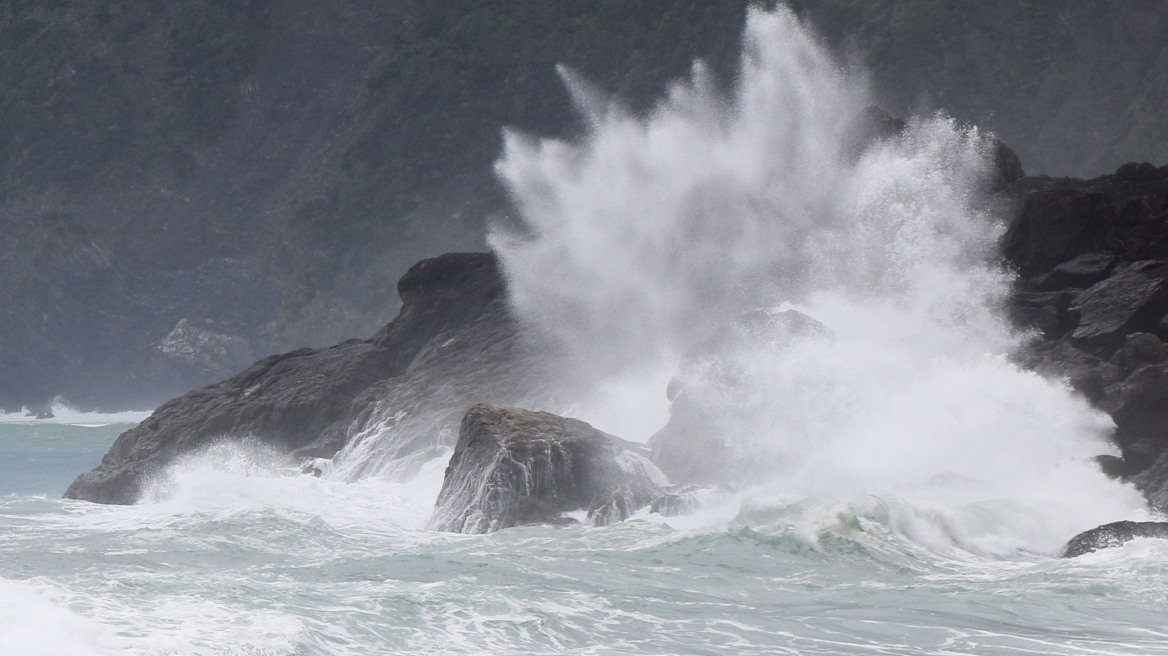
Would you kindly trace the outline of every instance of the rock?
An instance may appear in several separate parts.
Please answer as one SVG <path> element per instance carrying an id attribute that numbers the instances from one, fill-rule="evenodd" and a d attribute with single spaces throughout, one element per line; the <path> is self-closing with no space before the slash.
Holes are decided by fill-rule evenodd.
<path id="1" fill-rule="evenodd" d="M 1150 449 L 1160 449 L 1151 465 L 1127 479 L 1144 495 L 1153 511 L 1163 514 L 1168 512 L 1168 450 L 1164 441 L 1161 440 L 1149 443 Z"/>
<path id="2" fill-rule="evenodd" d="M 876 105 L 869 105 L 849 123 L 844 131 L 843 154 L 848 160 L 856 160 L 873 144 L 894 138 L 902 134 L 907 126 L 906 121 L 895 117 Z M 1022 179 L 1025 175 L 1020 158 L 1012 149 L 997 139 L 990 138 L 992 153 L 991 188 L 998 189 Z"/>
<path id="3" fill-rule="evenodd" d="M 1112 417 L 1117 427 L 1114 440 L 1122 446 L 1141 440 L 1168 440 L 1168 363 L 1142 365 L 1121 382 L 1109 386 L 1101 405 Z"/>
<path id="4" fill-rule="evenodd" d="M 1148 275 L 1136 269 L 1125 269 L 1092 286 L 1076 297 L 1069 309 L 1072 314 L 1078 317 L 1077 326 L 1071 334 L 1071 340 L 1078 345 L 1104 349 L 1117 347 L 1127 334 L 1138 331 L 1151 332 L 1168 310 L 1168 282 L 1163 278 Z"/>
<path id="5" fill-rule="evenodd" d="M 1168 511 L 1168 343 L 1168 190 L 1168 167 L 1131 163 L 1112 174 L 1087 181 L 1028 177 L 1011 186 L 1013 190 L 1030 192 L 1003 239 L 1003 249 L 1026 281 L 1006 304 L 1015 324 L 1041 329 L 1041 338 L 1034 339 L 1013 357 L 1021 365 L 1047 376 L 1063 377 L 1097 407 L 1110 413 L 1117 427 L 1113 437 L 1123 457 L 1100 456 L 1095 460 L 1107 475 L 1134 483 L 1155 508 Z"/>
<path id="6" fill-rule="evenodd" d="M 548 413 L 480 404 L 471 407 L 462 420 L 458 440 L 429 526 L 437 530 L 468 533 L 486 533 L 523 524 L 559 524 L 572 522 L 564 513 L 585 510 L 594 526 L 620 521 L 663 494 L 663 477 L 637 447 L 593 428 L 585 422 Z"/>
<path id="7" fill-rule="evenodd" d="M 1063 289 L 1065 290 L 1042 292 L 1019 292 L 1014 294 L 1009 301 L 1007 310 L 1012 321 L 1022 327 L 1039 329 L 1046 340 L 1058 339 L 1074 328 L 1074 320 L 1069 311 L 1070 304 L 1083 291 L 1079 289 Z"/>
<path id="8" fill-rule="evenodd" d="M 667 392 L 672 404 L 669 422 L 649 440 L 652 460 L 674 484 L 706 486 L 735 482 L 744 484 L 771 464 L 760 460 L 749 446 L 735 443 L 735 439 L 753 433 L 755 425 L 766 425 L 773 399 L 762 400 L 747 392 L 752 386 L 750 363 L 743 360 L 743 354 L 763 352 L 779 353 L 805 340 L 832 339 L 833 333 L 819 321 L 796 311 L 774 312 L 758 310 L 740 315 L 736 321 L 689 350 Z"/>
<path id="9" fill-rule="evenodd" d="M 1095 456 L 1094 460 L 1104 474 L 1110 478 L 1115 479 L 1123 478 L 1137 473 L 1141 470 L 1137 465 L 1126 462 L 1124 458 L 1106 454 Z"/>
<path id="10" fill-rule="evenodd" d="M 1168 538 L 1168 522 L 1143 522 L 1121 521 L 1100 526 L 1077 535 L 1068 542 L 1062 555 L 1065 558 L 1077 557 L 1101 549 L 1120 546 L 1136 538 L 1154 538 L 1163 539 Z"/>
<path id="11" fill-rule="evenodd" d="M 696 495 L 696 488 L 688 485 L 668 492 L 653 501 L 650 507 L 650 513 L 663 515 L 667 517 L 690 513 L 697 509 L 699 505 Z"/>
<path id="12" fill-rule="evenodd" d="M 1033 193 L 1026 198 L 1022 210 L 1009 227 L 1003 238 L 1003 252 L 1018 268 L 1024 278 L 1029 278 L 1082 254 L 1102 251 L 1109 226 L 1115 219 L 1115 208 L 1107 195 L 1100 193 L 1087 193 L 1073 189 L 1057 189 Z"/>
<path id="13" fill-rule="evenodd" d="M 243 337 L 205 327 L 200 327 L 184 316 L 160 343 L 156 345 L 156 350 L 163 355 L 182 361 L 200 371 L 215 374 L 222 372 L 236 371 L 254 361 L 257 355 L 252 345 Z"/>
<path id="14" fill-rule="evenodd" d="M 1158 439 L 1141 439 L 1121 445 L 1121 457 L 1101 456 L 1096 457 L 1105 473 L 1114 478 L 1129 479 L 1146 471 L 1153 466 L 1156 460 L 1168 450 L 1168 440 Z M 1147 483 L 1152 484 L 1151 479 Z"/>
<path id="15" fill-rule="evenodd" d="M 1083 289 L 1103 280 L 1113 271 L 1117 260 L 1114 255 L 1102 253 L 1087 253 L 1058 265 L 1048 273 L 1041 275 L 1034 279 L 1031 286 L 1037 291 L 1048 291 L 1069 288 L 1076 288 Z"/>
<path id="16" fill-rule="evenodd" d="M 1113 356 L 1111 363 L 1124 372 L 1129 374 L 1144 364 L 1158 364 L 1168 361 L 1168 345 L 1154 334 L 1138 332 L 1126 335 L 1124 344 Z"/>
<path id="17" fill-rule="evenodd" d="M 999 140 L 993 138 L 993 188 L 999 188 L 1017 182 L 1025 176 L 1021 160 L 1015 151 Z"/>
<path id="18" fill-rule="evenodd" d="M 369 340 L 351 340 L 326 349 L 304 349 L 265 358 L 232 377 L 164 403 L 143 423 L 120 436 L 95 470 L 78 476 L 64 496 L 104 503 L 135 503 L 146 480 L 179 456 L 225 437 L 248 437 L 287 453 L 301 450 L 304 457 L 330 457 L 345 444 L 354 415 L 366 410 L 365 405 L 354 407 L 354 401 L 375 384 L 409 374 L 417 379 L 425 376 L 427 354 L 449 343 L 453 349 L 478 350 L 474 328 L 481 322 L 504 332 L 512 327 L 506 315 L 503 281 L 493 254 L 450 254 L 417 263 L 398 283 L 404 306 L 397 317 Z"/>
<path id="19" fill-rule="evenodd" d="M 1096 356 L 1081 350 L 1064 340 L 1052 342 L 1041 342 L 1031 345 L 1027 351 L 1018 357 L 1020 364 L 1044 376 L 1054 378 L 1065 378 L 1072 387 L 1094 403 L 1100 403 L 1105 395 L 1107 387 L 1123 380 L 1123 374 L 1118 368 Z"/>

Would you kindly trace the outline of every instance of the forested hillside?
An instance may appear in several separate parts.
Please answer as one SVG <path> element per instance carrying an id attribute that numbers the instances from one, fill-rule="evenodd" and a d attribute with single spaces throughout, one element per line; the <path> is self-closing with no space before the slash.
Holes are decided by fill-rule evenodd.
<path id="1" fill-rule="evenodd" d="M 747 2 L 708 0 L 411 1 L 407 0 L 12 0 L 0 9 L 0 408 L 17 409 L 61 394 L 81 407 L 143 407 L 228 374 L 270 352 L 368 334 L 396 312 L 392 283 L 414 260 L 443 251 L 481 249 L 486 222 L 507 213 L 506 200 L 491 171 L 505 125 L 537 134 L 571 137 L 579 128 L 554 67 L 562 63 L 640 112 L 701 57 L 730 83 Z M 1165 160 L 1168 134 L 1168 5 L 1133 1 L 1072 3 L 799 0 L 793 3 L 842 53 L 869 66 L 878 99 L 896 114 L 938 107 L 994 130 L 1017 150 L 1029 172 L 1099 173 L 1129 159 Z"/>

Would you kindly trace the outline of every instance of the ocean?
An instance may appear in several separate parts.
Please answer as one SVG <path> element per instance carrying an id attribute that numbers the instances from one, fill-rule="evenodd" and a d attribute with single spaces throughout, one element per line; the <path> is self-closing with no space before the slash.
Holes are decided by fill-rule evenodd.
<path id="1" fill-rule="evenodd" d="M 570 71 L 562 71 L 588 132 L 572 143 L 508 133 L 497 170 L 523 216 L 523 230 L 493 226 L 489 239 L 506 273 L 514 311 L 596 393 L 549 408 L 630 440 L 645 441 L 671 418 L 666 388 L 672 376 L 732 454 L 756 475 L 697 491 L 698 510 L 669 518 L 643 511 L 612 527 L 517 527 L 486 535 L 449 534 L 426 529 L 451 451 L 426 462 L 377 466 L 379 449 L 405 443 L 390 422 L 311 476 L 241 436 L 230 436 L 159 471 L 136 506 L 105 506 L 58 498 L 74 476 L 95 466 L 116 435 L 144 417 L 59 413 L 52 421 L 8 415 L 0 419 L 0 653 L 4 656 L 331 656 L 383 654 L 1168 654 L 1168 542 L 1142 539 L 1070 560 L 1058 557 L 1065 540 L 1100 523 L 1152 516 L 1134 488 L 1105 478 L 1091 458 L 1115 450 L 1107 439 L 1113 423 L 1061 382 L 1021 370 L 1007 356 L 1027 340 L 1001 313 L 1014 278 L 995 253 L 1007 211 L 987 190 L 993 142 L 940 113 L 910 119 L 901 134 L 866 143 L 851 125 L 871 101 L 864 76 L 839 64 L 788 10 L 750 12 L 740 75 L 728 97 L 700 66 L 647 115 L 630 115 Z M 832 338 L 780 345 L 747 342 L 722 354 L 721 367 L 681 371 L 687 349 L 745 312 L 795 309 L 825 324 Z"/>
<path id="2" fill-rule="evenodd" d="M 711 494 L 694 515 L 669 518 L 646 514 L 610 527 L 522 527 L 476 537 L 432 532 L 424 528 L 443 473 L 441 460 L 425 466 L 413 480 L 397 483 L 331 481 L 264 464 L 241 450 L 184 466 L 166 500 L 130 506 L 108 506 L 58 499 L 72 475 L 95 462 L 124 425 L 89 416 L 85 424 L 3 421 L 0 434 L 0 653 L 11 656 L 170 655 L 562 654 L 1162 654 L 1168 650 L 1163 608 L 1168 598 L 1168 543 L 1145 539 L 1071 560 L 1016 545 L 1001 551 L 984 538 L 1023 535 L 1048 512 L 1006 499 L 956 507 L 916 504 L 891 496 L 845 501 L 828 497 L 795 498 L 772 490 Z"/>

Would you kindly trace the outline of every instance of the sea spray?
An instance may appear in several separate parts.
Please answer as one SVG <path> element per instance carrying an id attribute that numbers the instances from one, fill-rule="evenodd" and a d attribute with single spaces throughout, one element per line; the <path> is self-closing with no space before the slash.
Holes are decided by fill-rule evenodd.
<path id="1" fill-rule="evenodd" d="M 914 117 L 899 135 L 866 144 L 856 142 L 856 121 L 869 103 L 863 76 L 844 70 L 789 10 L 750 11 L 739 75 L 732 95 L 721 96 L 700 65 L 646 117 L 633 116 L 571 76 L 564 77 L 587 123 L 587 136 L 576 142 L 533 139 L 509 132 L 497 170 L 522 213 L 523 229 L 495 229 L 489 239 L 505 266 L 512 303 L 528 329 L 555 348 L 597 389 L 641 389 L 636 398 L 657 397 L 644 413 L 661 417 L 667 400 L 660 381 L 678 372 L 685 352 L 749 312 L 797 309 L 829 327 L 835 338 L 788 345 L 757 344 L 718 356 L 734 377 L 677 375 L 687 397 L 724 398 L 711 409 L 719 443 L 730 453 L 721 483 L 763 486 L 777 494 L 902 499 L 968 548 L 1051 550 L 1077 528 L 1145 512 L 1137 493 L 1102 476 L 1090 458 L 1109 451 L 1110 422 L 1063 385 L 1020 370 L 1005 357 L 1024 340 L 1000 312 L 1013 279 L 996 254 L 1003 223 L 989 194 L 993 140 L 944 116 Z M 577 413 L 600 428 L 621 432 L 608 398 L 579 399 Z M 686 426 L 672 425 L 653 439 L 687 442 Z M 975 517 L 997 502 L 997 517 L 1019 516 L 1018 521 L 980 522 Z"/>

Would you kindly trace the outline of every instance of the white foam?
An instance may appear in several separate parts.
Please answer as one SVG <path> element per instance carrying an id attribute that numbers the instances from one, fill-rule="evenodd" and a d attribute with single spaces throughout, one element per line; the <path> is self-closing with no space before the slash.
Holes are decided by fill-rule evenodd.
<path id="1" fill-rule="evenodd" d="M 410 476 L 397 482 L 373 478 L 352 482 L 302 473 L 275 450 L 253 441 L 225 439 L 180 458 L 148 483 L 140 501 L 144 512 L 173 516 L 210 512 L 235 513 L 274 509 L 283 512 L 294 512 L 307 517 L 318 517 L 330 525 L 338 527 L 366 526 L 380 530 L 418 529 L 425 526 L 440 488 L 449 453 L 423 464 Z"/>
<path id="2" fill-rule="evenodd" d="M 35 413 L 26 408 L 22 412 L 12 413 L 0 413 L 0 423 L 17 424 L 60 424 L 87 427 L 101 427 L 113 424 L 137 424 L 149 417 L 152 411 L 124 411 L 111 413 L 78 411 L 57 399 L 52 405 L 52 416 L 41 418 L 37 418 Z"/>
<path id="3" fill-rule="evenodd" d="M 786 348 L 751 346 L 726 357 L 736 381 L 688 381 L 687 393 L 717 400 L 727 445 L 752 461 L 770 463 L 770 492 L 861 501 L 869 495 L 903 500 L 916 510 L 896 518 L 897 527 L 927 543 L 934 528 L 968 548 L 1000 553 L 1019 548 L 1042 550 L 1095 523 L 1147 515 L 1141 498 L 1129 487 L 1105 479 L 1090 458 L 1109 451 L 1110 421 L 1061 384 L 1021 371 L 1005 358 L 1022 340 L 1001 313 L 1012 279 L 995 255 L 1004 223 L 987 191 L 993 144 L 981 133 L 942 116 L 913 117 L 902 134 L 856 153 L 850 126 L 870 101 L 864 76 L 841 67 L 787 9 L 749 12 L 741 70 L 732 96 L 722 97 L 700 66 L 645 118 L 630 115 L 571 75 L 564 76 L 590 129 L 578 143 L 532 139 L 510 132 L 497 170 L 522 212 L 523 230 L 494 229 L 489 239 L 503 261 L 513 304 L 527 326 L 557 347 L 602 393 L 575 403 L 598 426 L 659 422 L 665 394 L 659 383 L 676 370 L 683 351 L 745 310 L 795 307 L 828 325 L 836 339 Z M 987 504 L 998 504 L 998 519 L 984 520 Z"/>
<path id="4" fill-rule="evenodd" d="M 73 611 L 54 597 L 50 589 L 31 584 L 0 579 L 0 652 L 6 656 L 94 656 L 113 653 L 125 646 L 125 641 L 119 639 L 108 628 Z"/>

